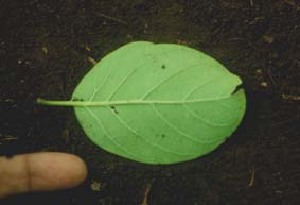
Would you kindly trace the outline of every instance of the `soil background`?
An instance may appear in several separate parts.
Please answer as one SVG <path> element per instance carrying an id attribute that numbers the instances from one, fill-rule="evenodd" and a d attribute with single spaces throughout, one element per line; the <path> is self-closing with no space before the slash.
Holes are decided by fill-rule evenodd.
<path id="1" fill-rule="evenodd" d="M 67 0 L 63 1 L 45 0 L 0 0 L 0 154 L 6 156 L 29 152 L 50 151 L 59 151 L 77 154 L 86 160 L 90 173 L 84 184 L 73 189 L 48 193 L 23 194 L 0 201 L 1 205 L 11 204 L 118 205 L 286 205 L 300 205 L 300 150 L 299 119 L 300 103 L 300 6 L 298 0 L 172 0 Z M 208 53 L 243 79 L 248 102 L 246 115 L 240 127 L 223 145 L 209 155 L 191 161 L 169 166 L 152 166 L 140 164 L 108 153 L 95 146 L 84 134 L 76 120 L 71 108 L 57 108 L 38 106 L 35 102 L 37 97 L 52 99 L 69 99 L 75 86 L 92 67 L 94 62 L 98 62 L 103 56 L 125 44 L 136 40 L 146 40 L 162 43 L 183 44 Z"/>

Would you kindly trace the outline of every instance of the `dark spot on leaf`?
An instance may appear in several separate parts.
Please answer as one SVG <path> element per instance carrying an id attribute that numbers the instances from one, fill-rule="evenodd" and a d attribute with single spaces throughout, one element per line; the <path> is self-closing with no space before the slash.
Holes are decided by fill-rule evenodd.
<path id="1" fill-rule="evenodd" d="M 160 135 L 162 136 L 160 137 L 165 138 L 165 135 L 163 134 Z"/>
<path id="2" fill-rule="evenodd" d="M 110 107 L 115 114 L 119 114 L 119 112 L 115 106 L 110 106 Z"/>
<path id="3" fill-rule="evenodd" d="M 163 64 L 161 67 L 161 69 L 165 69 L 167 67 Z"/>

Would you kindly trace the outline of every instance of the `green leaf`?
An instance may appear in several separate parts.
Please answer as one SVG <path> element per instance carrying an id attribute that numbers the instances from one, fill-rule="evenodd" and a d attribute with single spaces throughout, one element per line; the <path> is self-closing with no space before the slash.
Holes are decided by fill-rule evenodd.
<path id="1" fill-rule="evenodd" d="M 144 163 L 153 164 L 170 164 L 192 159 L 206 154 L 214 150 L 230 136 L 242 120 L 245 110 L 245 95 L 243 89 L 235 90 L 242 82 L 239 77 L 233 74 L 211 57 L 203 53 L 187 47 L 169 44 L 153 44 L 152 42 L 138 41 L 129 44 L 107 55 L 85 75 L 83 79 L 77 86 L 70 101 L 55 101 L 39 100 L 41 104 L 74 106 L 75 113 L 87 136 L 95 143 L 109 152 Z"/>

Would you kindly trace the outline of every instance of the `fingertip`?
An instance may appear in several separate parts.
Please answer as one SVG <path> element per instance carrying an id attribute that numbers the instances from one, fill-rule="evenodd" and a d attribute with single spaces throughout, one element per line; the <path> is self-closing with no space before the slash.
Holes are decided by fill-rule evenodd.
<path id="1" fill-rule="evenodd" d="M 78 185 L 82 183 L 85 179 L 87 175 L 87 168 L 85 162 L 81 158 L 74 155 L 63 153 L 40 153 L 39 156 L 35 156 L 35 157 L 31 163 L 32 169 L 31 168 L 33 177 L 32 179 L 31 186 L 32 190 L 52 190 L 70 188 Z"/>
<path id="2" fill-rule="evenodd" d="M 76 186 L 80 184 L 86 179 L 87 175 L 87 168 L 86 164 L 83 159 L 77 156 L 69 154 L 61 154 L 61 169 L 64 165 L 65 167 L 65 174 L 67 174 L 63 177 L 66 179 L 65 183 L 62 183 L 62 185 L 64 185 L 67 187 L 71 187 Z M 63 159 L 63 155 L 65 155 L 65 159 Z M 67 175 L 68 173 L 68 177 Z"/>

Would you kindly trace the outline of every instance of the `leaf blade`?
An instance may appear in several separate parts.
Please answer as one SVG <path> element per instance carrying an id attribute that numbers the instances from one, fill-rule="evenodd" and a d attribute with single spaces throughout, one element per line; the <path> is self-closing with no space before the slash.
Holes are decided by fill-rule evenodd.
<path id="1" fill-rule="evenodd" d="M 192 159 L 210 152 L 226 140 L 236 128 L 241 121 L 245 111 L 245 95 L 243 89 L 232 94 L 236 87 L 242 83 L 239 77 L 231 73 L 227 69 L 212 58 L 205 54 L 183 46 L 162 44 L 156 45 L 150 42 L 133 42 L 108 55 L 88 73 L 74 91 L 72 99 L 82 99 L 83 103 L 78 101 L 76 105 L 89 106 L 90 117 L 81 107 L 75 107 L 75 113 L 87 135 L 98 145 L 109 152 L 131 159 L 145 163 L 154 164 L 170 164 Z M 100 138 L 96 131 L 90 128 L 91 124 L 95 127 L 100 126 L 102 130 Z M 91 115 L 94 120 L 90 121 Z M 108 107 L 113 105 L 113 109 Z"/>

